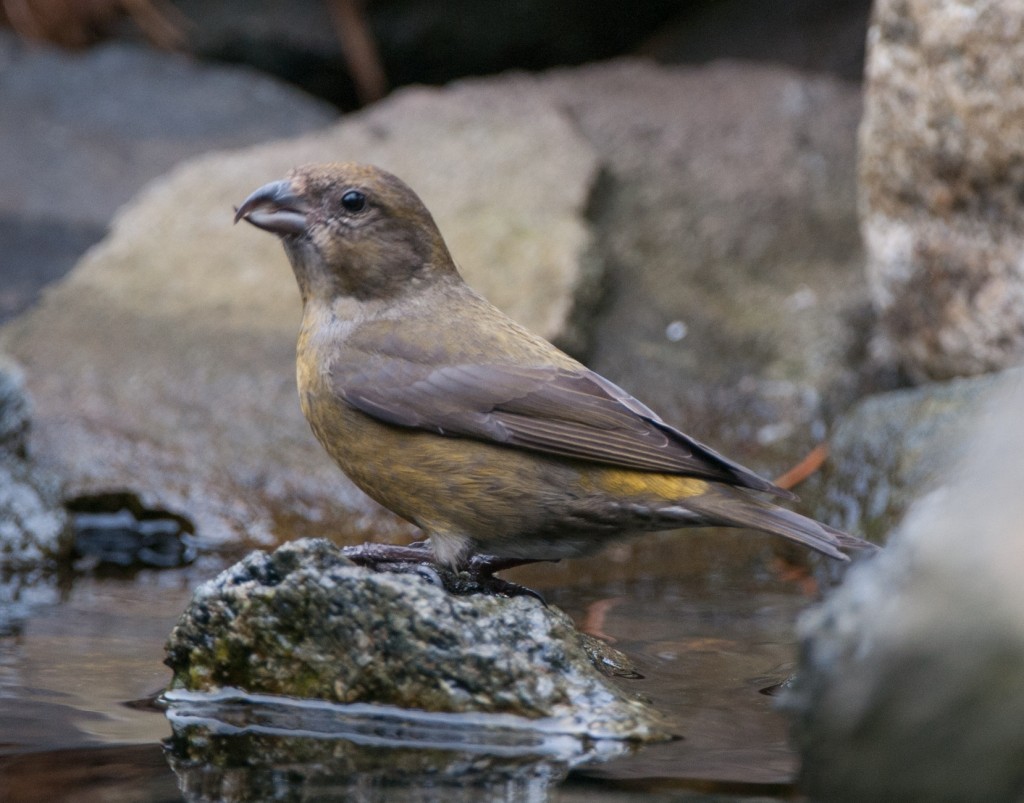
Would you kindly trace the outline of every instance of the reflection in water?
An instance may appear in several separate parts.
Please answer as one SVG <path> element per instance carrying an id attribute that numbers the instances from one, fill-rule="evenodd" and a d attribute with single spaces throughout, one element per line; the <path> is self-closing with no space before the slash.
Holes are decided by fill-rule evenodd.
<path id="1" fill-rule="evenodd" d="M 344 799 L 349 800 L 547 800 L 549 788 L 565 779 L 570 768 L 586 762 L 596 762 L 632 752 L 629 742 L 585 739 L 560 730 L 565 723 L 550 721 L 534 722 L 511 716 L 435 714 L 368 705 L 343 705 L 233 692 L 202 694 L 174 691 L 165 695 L 173 736 L 167 741 L 168 759 L 188 800 Z"/>
<path id="2" fill-rule="evenodd" d="M 177 803 L 182 798 L 158 744 L 141 744 L 96 748 L 80 748 L 0 756 L 0 799 L 7 803 L 52 803 L 56 801 L 79 803 L 109 803 L 113 801 L 144 801 L 148 803 Z"/>

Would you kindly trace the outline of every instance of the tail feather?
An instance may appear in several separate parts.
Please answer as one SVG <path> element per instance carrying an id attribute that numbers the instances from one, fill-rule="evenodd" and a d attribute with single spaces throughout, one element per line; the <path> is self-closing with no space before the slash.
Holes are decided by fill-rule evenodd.
<path id="1" fill-rule="evenodd" d="M 685 508 L 706 518 L 709 523 L 718 526 L 745 527 L 777 535 L 805 545 L 830 557 L 845 561 L 850 559 L 841 549 L 876 549 L 874 544 L 747 493 L 722 486 L 713 486 L 707 493 L 686 499 Z"/>

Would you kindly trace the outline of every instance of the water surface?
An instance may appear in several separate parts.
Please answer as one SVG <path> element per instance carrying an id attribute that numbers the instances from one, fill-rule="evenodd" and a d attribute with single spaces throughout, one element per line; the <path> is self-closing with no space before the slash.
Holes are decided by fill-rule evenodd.
<path id="1" fill-rule="evenodd" d="M 491 765 L 477 753 L 470 761 L 455 753 L 371 745 L 368 749 L 318 743 L 315 764 L 287 768 L 258 766 L 272 744 L 250 736 L 222 742 L 215 767 L 180 748 L 163 711 L 146 703 L 170 680 L 163 663 L 163 643 L 196 586 L 238 557 L 205 555 L 187 568 L 101 575 L 14 577 L 4 581 L 0 630 L 0 798 L 6 800 L 194 800 L 253 782 L 253 773 L 266 772 L 284 798 L 430 800 L 444 787 L 446 799 L 497 799 L 626 801 L 636 799 L 777 799 L 791 796 L 796 761 L 787 743 L 787 724 L 764 689 L 787 679 L 795 660 L 793 620 L 811 600 L 809 575 L 781 570 L 767 540 L 738 544 L 736 535 L 692 534 L 649 536 L 591 559 L 520 569 L 507 575 L 537 588 L 579 622 L 602 632 L 633 659 L 644 678 L 624 682 L 673 719 L 680 739 L 574 767 L 538 757 Z"/>

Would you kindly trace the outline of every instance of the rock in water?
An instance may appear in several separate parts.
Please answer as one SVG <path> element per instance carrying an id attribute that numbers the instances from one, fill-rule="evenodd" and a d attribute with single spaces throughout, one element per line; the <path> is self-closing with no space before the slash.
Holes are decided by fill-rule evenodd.
<path id="1" fill-rule="evenodd" d="M 835 801 L 886 800 L 1020 800 L 1024 790 L 1024 539 L 1024 501 L 1020 495 L 1021 457 L 1024 452 L 1024 384 L 1012 373 L 1000 399 L 986 406 L 983 425 L 971 443 L 967 459 L 953 464 L 949 481 L 918 501 L 882 553 L 868 563 L 853 568 L 826 604 L 805 614 L 800 626 L 803 640 L 802 659 L 790 704 L 797 716 L 795 734 L 803 759 L 802 777 L 811 799 Z"/>
<path id="2" fill-rule="evenodd" d="M 345 703 L 369 703 L 428 712 L 512 715 L 534 721 L 545 730 L 591 737 L 648 741 L 668 738 L 668 729 L 655 713 L 611 682 L 594 664 L 616 660 L 610 648 L 595 662 L 593 640 L 577 632 L 565 614 L 531 597 L 455 596 L 431 581 L 429 568 L 418 574 L 377 573 L 351 563 L 336 546 L 323 540 L 299 540 L 270 553 L 255 552 L 197 590 L 191 604 L 170 636 L 167 662 L 174 672 L 171 690 L 212 691 L 224 688 Z"/>

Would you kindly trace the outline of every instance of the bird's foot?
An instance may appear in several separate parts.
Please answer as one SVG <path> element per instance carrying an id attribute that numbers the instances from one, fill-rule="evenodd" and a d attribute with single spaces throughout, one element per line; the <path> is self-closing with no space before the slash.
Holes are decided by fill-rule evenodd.
<path id="1" fill-rule="evenodd" d="M 525 586 L 502 579 L 494 576 L 496 572 L 541 561 L 533 559 L 524 559 L 506 558 L 492 555 L 476 554 L 469 558 L 463 568 L 463 573 L 468 574 L 472 582 L 484 592 L 508 597 L 529 596 L 539 600 L 546 608 L 547 604 L 543 596 L 538 592 Z"/>

